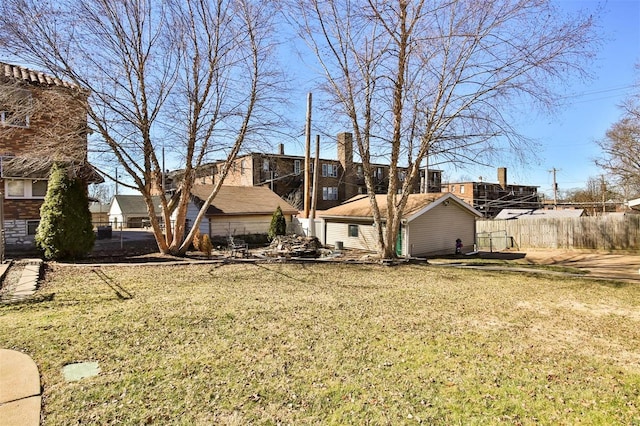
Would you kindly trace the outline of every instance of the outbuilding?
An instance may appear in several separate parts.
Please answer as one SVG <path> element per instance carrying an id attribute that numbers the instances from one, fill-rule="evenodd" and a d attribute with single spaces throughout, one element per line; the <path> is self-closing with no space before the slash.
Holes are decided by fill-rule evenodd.
<path id="1" fill-rule="evenodd" d="M 453 254 L 456 249 L 456 240 L 460 239 L 463 245 L 462 252 L 473 251 L 476 231 L 476 218 L 483 216 L 478 211 L 451 193 L 428 193 L 424 194 L 410 194 L 403 214 L 396 252 L 399 256 L 412 257 L 421 257 L 442 254 Z M 360 195 L 349 200 L 339 206 L 327 210 L 318 214 L 324 222 L 324 244 L 371 251 L 376 251 L 377 232 L 374 227 L 373 215 L 368 195 Z M 386 220 L 386 208 L 387 194 L 375 195 L 380 211 L 383 216 L 383 227 Z"/>
<path id="2" fill-rule="evenodd" d="M 279 205 L 283 212 L 287 225 L 291 226 L 293 216 L 297 214 L 298 210 L 285 201 L 267 187 L 232 186 L 222 185 L 215 197 L 206 210 L 205 217 L 200 223 L 200 234 L 208 234 L 212 237 L 257 234 L 266 234 L 269 230 L 273 214 Z M 214 188 L 212 184 L 200 184 L 194 186 L 191 192 L 191 201 L 188 206 L 187 217 L 189 223 L 193 223 L 200 209 Z"/>

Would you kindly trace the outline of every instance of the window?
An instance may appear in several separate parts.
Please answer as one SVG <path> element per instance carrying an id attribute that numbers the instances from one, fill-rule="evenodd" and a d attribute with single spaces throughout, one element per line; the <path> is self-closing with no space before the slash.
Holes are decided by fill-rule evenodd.
<path id="1" fill-rule="evenodd" d="M 37 180 L 32 182 L 32 197 L 45 197 L 47 192 L 48 182 L 49 181 L 43 180 Z"/>
<path id="2" fill-rule="evenodd" d="M 463 194 L 465 193 L 465 187 L 464 185 L 460 185 L 460 193 Z"/>
<path id="3" fill-rule="evenodd" d="M 382 167 L 377 167 L 375 174 L 375 178 L 379 180 L 382 180 L 384 176 L 384 171 Z"/>
<path id="4" fill-rule="evenodd" d="M 301 172 L 301 160 L 294 160 L 293 169 L 294 174 L 299 175 Z"/>
<path id="5" fill-rule="evenodd" d="M 337 200 L 338 198 L 338 188 L 336 187 L 323 187 L 323 200 Z"/>
<path id="6" fill-rule="evenodd" d="M 266 171 L 270 171 L 270 164 L 269 159 L 265 159 L 267 158 L 263 159 L 263 170 Z"/>
<path id="7" fill-rule="evenodd" d="M 361 165 L 357 165 L 356 172 L 356 174 L 358 178 L 362 178 L 363 176 L 363 166 Z"/>
<path id="8" fill-rule="evenodd" d="M 25 180 L 6 180 L 6 193 L 8 198 L 21 198 L 25 197 Z"/>
<path id="9" fill-rule="evenodd" d="M 337 165 L 327 164 L 323 164 L 322 167 L 322 176 L 325 177 L 337 177 L 338 175 L 337 169 Z"/>
<path id="10" fill-rule="evenodd" d="M 5 182 L 5 192 L 7 198 L 44 198 L 47 191 L 47 180 L 41 180 L 18 179 L 7 179 Z"/>
<path id="11" fill-rule="evenodd" d="M 348 236 L 351 237 L 358 237 L 358 225 L 349 224 L 348 227 Z"/>
<path id="12" fill-rule="evenodd" d="M 35 235 L 40 222 L 39 220 L 29 220 L 26 222 L 27 226 L 27 235 Z"/>
<path id="13" fill-rule="evenodd" d="M 406 172 L 404 171 L 398 171 L 398 178 L 400 182 L 404 182 L 404 181 L 406 178 Z"/>
<path id="14" fill-rule="evenodd" d="M 32 107 L 31 92 L 27 90 L 18 88 L 5 88 L 0 95 L 0 124 L 8 126 L 20 127 L 29 128 L 30 114 Z"/>
<path id="15" fill-rule="evenodd" d="M 455 192 L 455 185 L 451 185 L 451 192 Z"/>

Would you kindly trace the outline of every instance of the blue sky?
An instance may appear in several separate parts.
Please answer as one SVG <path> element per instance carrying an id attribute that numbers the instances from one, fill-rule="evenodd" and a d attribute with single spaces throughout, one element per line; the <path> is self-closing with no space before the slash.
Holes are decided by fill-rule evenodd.
<path id="1" fill-rule="evenodd" d="M 560 191 L 584 187 L 589 177 L 598 177 L 604 172 L 594 165 L 594 159 L 600 155 L 600 149 L 596 141 L 602 138 L 609 127 L 622 116 L 618 105 L 634 90 L 633 86 L 640 81 L 640 72 L 633 67 L 640 62 L 640 0 L 611 0 L 605 4 L 605 14 L 601 22 L 604 45 L 591 69 L 595 79 L 586 83 L 574 82 L 571 87 L 574 95 L 566 106 L 553 117 L 540 117 L 524 128 L 526 134 L 537 139 L 541 143 L 540 164 L 532 164 L 524 170 L 509 170 L 509 180 L 513 183 L 539 185 L 541 193 L 552 194 L 553 176 L 550 169 L 557 168 L 556 178 Z M 560 1 L 561 7 L 572 8 L 582 7 L 592 9 L 598 4 L 594 1 Z M 496 179 L 496 173 L 487 172 L 487 176 Z M 639 91 L 640 87 L 636 85 L 635 92 Z"/>
<path id="2" fill-rule="evenodd" d="M 604 43 L 595 61 L 588 70 L 594 78 L 585 82 L 578 80 L 568 83 L 569 95 L 564 106 L 554 112 L 553 116 L 540 114 L 525 118 L 526 124 L 517 126 L 521 133 L 536 140 L 540 145 L 538 157 L 525 166 L 517 165 L 507 159 L 501 164 L 493 164 L 489 167 L 466 167 L 462 169 L 444 169 L 444 178 L 450 181 L 477 180 L 481 175 L 484 181 L 497 182 L 497 167 L 508 166 L 508 179 L 510 183 L 539 186 L 539 191 L 551 197 L 553 193 L 553 168 L 557 169 L 556 178 L 560 191 L 584 187 L 591 176 L 599 178 L 602 172 L 593 162 L 601 152 L 596 142 L 621 115 L 618 105 L 631 93 L 634 84 L 640 81 L 640 71 L 635 70 L 634 65 L 640 62 L 640 0 L 609 0 L 605 2 L 593 1 L 559 0 L 557 4 L 565 10 L 594 10 L 601 4 L 605 9 L 599 24 Z M 301 83 L 299 92 L 292 95 L 300 99 L 296 101 L 290 118 L 296 123 L 300 122 L 300 129 L 304 128 L 306 94 L 303 90 L 318 75 L 303 64 L 294 67 L 299 73 L 296 77 Z M 302 155 L 304 136 L 294 137 L 295 141 L 285 142 L 287 154 Z M 335 141 L 322 140 L 321 158 L 336 158 Z M 314 111 L 318 103 L 314 96 Z"/>

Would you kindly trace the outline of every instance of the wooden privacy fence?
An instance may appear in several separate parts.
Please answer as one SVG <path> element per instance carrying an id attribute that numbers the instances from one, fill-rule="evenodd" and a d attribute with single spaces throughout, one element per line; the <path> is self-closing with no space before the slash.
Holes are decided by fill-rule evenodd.
<path id="1" fill-rule="evenodd" d="M 635 250 L 640 248 L 640 215 L 630 215 L 626 216 L 608 216 L 569 218 L 559 218 L 504 220 L 478 220 L 476 229 L 478 250 L 485 250 L 491 248 L 495 250 L 502 249 L 496 243 L 501 246 L 510 245 L 516 248 L 549 248 L 572 249 L 619 250 Z"/>

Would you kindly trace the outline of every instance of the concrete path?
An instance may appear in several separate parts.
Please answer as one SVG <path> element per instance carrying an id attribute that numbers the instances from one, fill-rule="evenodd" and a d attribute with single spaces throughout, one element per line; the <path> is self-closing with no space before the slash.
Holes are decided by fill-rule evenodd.
<path id="1" fill-rule="evenodd" d="M 39 373 L 36 364 L 28 355 L 12 350 L 0 349 L 0 423 L 4 426 L 36 426 L 40 424 L 41 404 L 41 390 Z"/>
<path id="2" fill-rule="evenodd" d="M 5 426 L 36 426 L 40 424 L 41 410 L 41 388 L 39 372 L 37 366 L 30 356 L 17 351 L 5 349 L 0 349 L 0 425 Z M 39 259 L 34 259 L 27 261 L 17 284 L 11 288 L 9 294 L 2 300 L 10 303 L 24 300 L 33 295 L 37 287 L 43 262 Z M 8 272 L 9 264 L 1 264 L 0 269 L 0 277 Z"/>
<path id="3" fill-rule="evenodd" d="M 19 262 L 24 264 L 21 275 L 17 283 L 13 284 L 7 289 L 6 294 L 2 296 L 2 301 L 6 303 L 17 302 L 25 299 L 33 295 L 37 288 L 43 265 L 43 261 L 40 259 L 26 259 Z M 9 267 L 9 263 L 1 264 L 0 273 L 0 277 L 3 277 L 7 272 Z"/>

